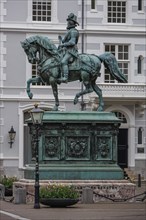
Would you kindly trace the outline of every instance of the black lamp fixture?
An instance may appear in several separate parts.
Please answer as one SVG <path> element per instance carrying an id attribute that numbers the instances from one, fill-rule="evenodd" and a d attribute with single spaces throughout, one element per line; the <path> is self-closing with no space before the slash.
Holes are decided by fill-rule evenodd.
<path id="1" fill-rule="evenodd" d="M 16 132 L 13 127 L 12 125 L 11 128 L 9 132 L 7 133 L 9 133 L 9 137 L 10 141 L 7 143 L 10 143 L 10 148 L 12 148 L 12 144 L 13 144 L 15 140 Z"/>
<path id="2" fill-rule="evenodd" d="M 38 108 L 38 104 L 37 103 L 33 106 L 36 108 L 33 108 L 30 112 L 31 117 L 32 121 L 32 122 L 34 125 L 38 125 L 42 124 L 42 122 L 44 111 L 42 109 Z"/>
<path id="3" fill-rule="evenodd" d="M 35 209 L 39 209 L 40 208 L 39 195 L 39 186 L 40 188 L 39 181 L 39 134 L 40 126 L 42 123 L 43 116 L 44 112 L 42 109 L 38 108 L 38 104 L 34 104 L 35 108 L 33 108 L 30 112 L 31 117 L 33 125 L 35 126 L 35 155 L 36 159 L 35 170 L 35 183 L 34 187 L 35 191 L 34 196 L 34 207 Z"/>

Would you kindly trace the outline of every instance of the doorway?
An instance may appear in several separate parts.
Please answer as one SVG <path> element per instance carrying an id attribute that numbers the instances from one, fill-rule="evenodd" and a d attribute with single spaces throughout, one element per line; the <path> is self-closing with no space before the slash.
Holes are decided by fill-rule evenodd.
<path id="1" fill-rule="evenodd" d="M 117 156 L 118 161 L 118 165 L 123 169 L 128 167 L 128 129 L 119 129 L 118 140 L 118 156 L 117 154 L 118 158 Z"/>

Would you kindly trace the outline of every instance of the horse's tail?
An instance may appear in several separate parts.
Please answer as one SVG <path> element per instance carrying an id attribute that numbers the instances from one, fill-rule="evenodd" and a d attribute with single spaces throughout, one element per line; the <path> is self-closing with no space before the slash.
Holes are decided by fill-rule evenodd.
<path id="1" fill-rule="evenodd" d="M 99 56 L 99 58 L 104 64 L 104 65 L 109 71 L 112 77 L 115 79 L 119 82 L 123 83 L 127 83 L 127 80 L 125 76 L 121 71 L 119 68 L 117 61 L 115 57 L 112 53 L 108 52 L 105 52 L 105 53 Z"/>

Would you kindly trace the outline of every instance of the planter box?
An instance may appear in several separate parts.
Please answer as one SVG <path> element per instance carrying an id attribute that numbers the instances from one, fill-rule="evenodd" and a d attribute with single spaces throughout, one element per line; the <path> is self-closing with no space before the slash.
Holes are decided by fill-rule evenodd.
<path id="1" fill-rule="evenodd" d="M 65 207 L 70 206 L 75 204 L 80 200 L 78 199 L 61 198 L 41 198 L 40 201 L 41 204 L 46 205 L 52 207 Z"/>

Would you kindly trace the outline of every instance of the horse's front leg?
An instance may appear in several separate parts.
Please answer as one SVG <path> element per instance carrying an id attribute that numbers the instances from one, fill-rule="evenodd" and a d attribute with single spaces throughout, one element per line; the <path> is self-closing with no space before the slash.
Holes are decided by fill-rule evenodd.
<path id="1" fill-rule="evenodd" d="M 27 93 L 29 98 L 32 99 L 33 98 L 33 94 L 30 89 L 30 84 L 35 83 L 43 82 L 42 81 L 40 77 L 36 77 L 34 78 L 30 78 L 27 82 Z"/>
<path id="2" fill-rule="evenodd" d="M 55 100 L 55 107 L 54 105 L 53 111 L 58 111 L 59 102 L 58 95 L 58 89 L 57 84 L 58 83 L 54 82 L 52 83 L 51 84 L 53 93 Z"/>

